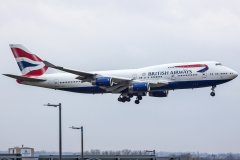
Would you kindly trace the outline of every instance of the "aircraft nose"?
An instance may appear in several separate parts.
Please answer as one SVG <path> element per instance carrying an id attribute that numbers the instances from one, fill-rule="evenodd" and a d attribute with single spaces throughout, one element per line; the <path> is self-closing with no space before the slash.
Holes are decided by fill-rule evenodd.
<path id="1" fill-rule="evenodd" d="M 235 70 L 233 74 L 234 76 L 235 79 L 238 75 L 238 74 Z"/>
<path id="2" fill-rule="evenodd" d="M 238 73 L 236 71 L 232 70 L 232 79 L 235 79 L 238 75 Z"/>

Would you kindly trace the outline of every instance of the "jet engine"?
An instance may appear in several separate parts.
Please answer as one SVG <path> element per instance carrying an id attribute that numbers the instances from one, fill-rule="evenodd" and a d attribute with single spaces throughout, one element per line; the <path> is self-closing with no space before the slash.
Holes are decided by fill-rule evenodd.
<path id="1" fill-rule="evenodd" d="M 154 97 L 167 97 L 168 95 L 168 91 L 155 91 L 153 92 L 149 92 L 149 96 Z"/>
<path id="2" fill-rule="evenodd" d="M 103 86 L 108 87 L 113 85 L 113 82 L 111 77 L 98 77 L 95 79 L 96 80 L 91 83 L 94 85 L 99 86 Z"/>
<path id="3" fill-rule="evenodd" d="M 134 82 L 136 83 L 132 83 L 129 87 L 129 90 L 132 92 L 146 92 L 150 91 L 150 87 L 149 83 L 145 82 Z"/>

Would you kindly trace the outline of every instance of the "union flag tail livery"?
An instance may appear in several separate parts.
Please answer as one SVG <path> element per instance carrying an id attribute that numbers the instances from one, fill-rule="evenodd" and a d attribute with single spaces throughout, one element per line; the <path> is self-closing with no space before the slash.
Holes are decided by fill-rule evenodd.
<path id="1" fill-rule="evenodd" d="M 10 44 L 10 47 L 18 65 L 20 70 L 21 71 L 23 76 L 29 77 L 34 76 L 40 76 L 44 74 L 47 71 L 48 67 L 44 64 L 42 59 L 41 59 L 37 56 L 34 54 L 33 54 L 23 46 L 19 44 Z"/>
<path id="2" fill-rule="evenodd" d="M 119 95 L 118 100 L 120 102 L 130 102 L 134 96 L 136 98 L 134 103 L 139 104 L 143 96 L 158 97 L 167 97 L 170 90 L 199 88 L 206 87 L 211 87 L 210 95 L 214 97 L 215 95 L 215 88 L 217 86 L 235 79 L 238 75 L 238 73 L 232 69 L 218 62 L 214 61 L 191 62 L 181 63 L 174 63 L 158 65 L 135 69 L 134 69 L 99 71 L 88 72 L 79 70 L 75 70 L 55 65 L 47 61 L 44 61 L 34 54 L 33 54 L 21 45 L 17 44 L 12 44 L 10 46 L 15 58 L 22 73 L 22 75 L 4 74 L 6 76 L 17 80 L 18 83 L 27 85 L 77 93 L 94 94 L 110 93 Z M 48 74 L 44 74 L 48 68 L 58 70 L 62 72 Z"/>

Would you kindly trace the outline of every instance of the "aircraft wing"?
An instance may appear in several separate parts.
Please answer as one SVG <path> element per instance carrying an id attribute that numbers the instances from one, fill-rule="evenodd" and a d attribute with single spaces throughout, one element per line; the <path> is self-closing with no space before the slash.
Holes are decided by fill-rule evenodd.
<path id="1" fill-rule="evenodd" d="M 78 71 L 70 69 L 69 69 L 59 66 L 54 65 L 47 61 L 43 61 L 44 64 L 49 67 L 52 68 L 66 72 L 74 74 L 80 76 L 76 78 L 80 80 L 82 80 L 86 82 L 89 82 L 96 77 L 96 74 L 93 74 L 88 72 Z"/>
<path id="2" fill-rule="evenodd" d="M 92 73 L 81 71 L 80 71 L 69 69 L 59 66 L 54 65 L 49 62 L 45 61 L 43 61 L 44 64 L 49 67 L 52 68 L 66 72 L 77 75 L 79 77 L 75 78 L 81 80 L 84 82 L 89 82 L 91 83 L 96 77 L 100 76 L 104 76 L 105 75 L 100 75 L 96 73 Z M 128 88 L 131 83 L 138 82 L 146 82 L 144 81 L 136 80 L 128 78 L 113 76 L 111 76 L 112 79 L 114 83 L 114 85 L 109 87 L 100 87 L 102 88 L 109 92 L 116 93 L 118 93 Z M 159 87 L 167 85 L 169 83 L 166 81 L 160 81 L 162 82 L 157 81 L 153 81 L 149 83 L 151 88 Z"/>
<path id="3" fill-rule="evenodd" d="M 54 65 L 47 61 L 43 61 L 44 64 L 49 67 L 52 68 L 66 72 L 73 74 L 78 75 L 77 79 L 82 80 L 87 82 L 91 82 L 93 80 L 98 76 L 102 76 L 103 75 L 99 75 L 95 73 L 91 73 L 82 71 L 80 71 L 69 69 L 59 66 Z M 112 77 L 113 81 L 116 83 L 121 83 L 125 82 L 126 83 L 132 80 L 132 79 L 117 77 Z"/>
<path id="4" fill-rule="evenodd" d="M 47 81 L 43 79 L 33 78 L 21 76 L 9 74 L 2 74 L 5 76 L 16 79 L 17 80 L 25 81 L 32 82 L 40 82 Z"/>

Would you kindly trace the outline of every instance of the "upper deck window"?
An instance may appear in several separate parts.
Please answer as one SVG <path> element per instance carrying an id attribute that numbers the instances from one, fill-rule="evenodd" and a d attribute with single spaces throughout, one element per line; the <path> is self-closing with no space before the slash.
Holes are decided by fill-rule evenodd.
<path id="1" fill-rule="evenodd" d="M 221 66 L 223 64 L 219 63 L 216 63 L 216 66 Z"/>

